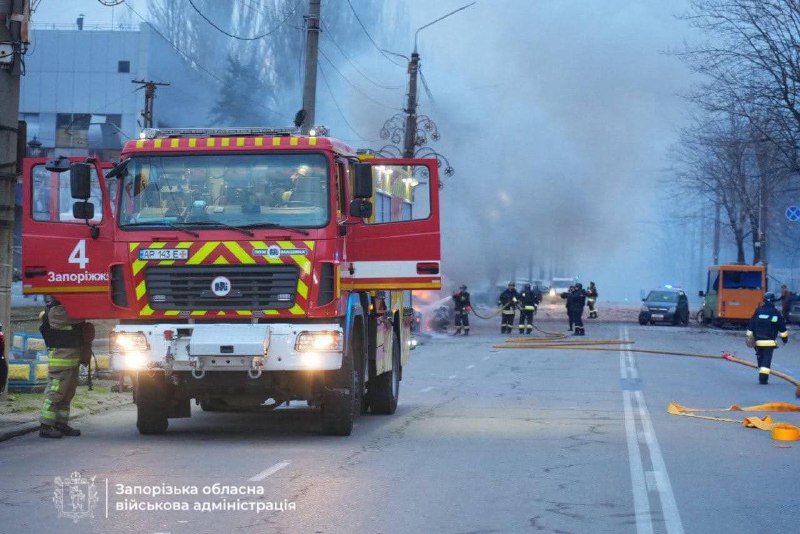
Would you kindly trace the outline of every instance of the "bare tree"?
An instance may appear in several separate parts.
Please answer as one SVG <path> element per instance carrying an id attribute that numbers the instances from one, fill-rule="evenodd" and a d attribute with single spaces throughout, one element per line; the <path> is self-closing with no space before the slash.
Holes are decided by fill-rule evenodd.
<path id="1" fill-rule="evenodd" d="M 745 240 L 753 233 L 749 214 L 758 212 L 757 193 L 758 182 L 748 170 L 751 165 L 747 133 L 743 125 L 745 121 L 732 116 L 715 119 L 696 119 L 696 125 L 682 132 L 679 146 L 675 149 L 674 158 L 677 162 L 676 185 L 682 192 L 705 198 L 711 206 L 720 204 L 726 220 L 725 226 L 733 238 L 737 253 L 736 262 L 745 263 Z"/>
<path id="2" fill-rule="evenodd" d="M 690 11 L 683 18 L 710 37 L 708 43 L 689 46 L 680 54 L 695 71 L 705 75 L 706 80 L 695 94 L 695 99 L 711 112 L 732 112 L 750 120 L 762 138 L 775 146 L 787 166 L 794 170 L 799 169 L 798 148 L 798 132 L 800 128 L 800 36 L 800 0 L 692 0 Z"/>

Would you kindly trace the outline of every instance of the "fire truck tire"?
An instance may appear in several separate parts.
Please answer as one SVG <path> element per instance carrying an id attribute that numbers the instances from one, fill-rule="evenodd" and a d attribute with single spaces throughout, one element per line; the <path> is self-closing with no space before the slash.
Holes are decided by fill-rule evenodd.
<path id="1" fill-rule="evenodd" d="M 399 337 L 395 333 L 394 337 L 392 351 L 392 370 L 381 374 L 374 378 L 375 387 L 370 389 L 371 401 L 371 409 L 373 414 L 386 415 L 390 415 L 395 413 L 397 407 L 399 396 L 400 368 L 401 364 L 400 345 Z"/>
<path id="2" fill-rule="evenodd" d="M 168 396 L 167 383 L 162 373 L 138 373 L 136 397 L 137 405 L 137 427 L 141 435 L 163 434 L 168 428 Z"/>
<path id="3" fill-rule="evenodd" d="M 356 394 L 360 381 L 354 360 L 352 350 L 348 350 L 343 357 L 341 368 L 337 371 L 332 372 L 323 392 L 322 399 L 322 432 L 327 435 L 346 436 L 351 434 L 354 420 L 359 406 L 361 396 Z"/>

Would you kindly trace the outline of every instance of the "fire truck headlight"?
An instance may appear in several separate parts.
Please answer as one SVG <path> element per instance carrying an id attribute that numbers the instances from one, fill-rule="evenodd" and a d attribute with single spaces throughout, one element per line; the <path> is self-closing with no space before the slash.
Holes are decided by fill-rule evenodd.
<path id="1" fill-rule="evenodd" d="M 112 332 L 110 343 L 112 353 L 121 354 L 125 355 L 131 353 L 137 352 L 143 354 L 149 352 L 150 348 L 146 336 L 141 332 Z"/>
<path id="2" fill-rule="evenodd" d="M 301 356 L 301 360 L 304 367 L 308 369 L 317 369 L 321 367 L 322 363 L 322 355 L 317 352 L 304 352 Z"/>
<path id="3" fill-rule="evenodd" d="M 141 352 L 129 352 L 124 354 L 124 367 L 129 370 L 139 370 L 145 368 L 148 360 L 146 355 Z"/>
<path id="4" fill-rule="evenodd" d="M 556 292 L 555 289 L 551 288 L 549 292 L 549 294 L 551 297 L 555 297 L 556 296 Z"/>
<path id="5" fill-rule="evenodd" d="M 295 345 L 295 350 L 302 353 L 313 352 L 319 352 L 342 351 L 342 336 L 340 332 L 336 331 L 303 331 L 297 337 Z"/>

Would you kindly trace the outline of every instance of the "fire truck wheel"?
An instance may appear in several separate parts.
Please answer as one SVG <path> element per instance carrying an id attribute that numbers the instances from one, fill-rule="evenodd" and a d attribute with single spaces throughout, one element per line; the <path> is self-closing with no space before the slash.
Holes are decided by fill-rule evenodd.
<path id="1" fill-rule="evenodd" d="M 166 432 L 168 425 L 168 414 L 167 410 L 168 404 L 167 384 L 162 373 L 138 373 L 136 397 L 137 405 L 137 427 L 141 435 L 147 435 L 160 434 Z"/>
<path id="2" fill-rule="evenodd" d="M 370 390 L 372 414 L 389 415 L 394 414 L 398 405 L 401 359 L 399 338 L 395 333 L 392 349 L 392 370 L 379 375 L 374 380 L 376 386 Z"/>
<path id="3" fill-rule="evenodd" d="M 358 386 L 361 393 L 359 396 L 360 412 L 362 415 L 368 413 L 370 408 L 370 394 L 368 388 L 369 381 L 374 373 L 374 369 L 370 369 L 371 365 L 365 353 L 360 356 L 360 365 L 361 369 L 359 372 L 360 380 Z"/>
<path id="4" fill-rule="evenodd" d="M 342 360 L 342 367 L 337 371 L 331 372 L 325 386 L 322 397 L 322 430 L 325 435 L 347 436 L 351 434 L 354 420 L 358 407 L 360 396 L 356 394 L 360 381 L 354 360 L 352 351 L 348 349 Z"/>

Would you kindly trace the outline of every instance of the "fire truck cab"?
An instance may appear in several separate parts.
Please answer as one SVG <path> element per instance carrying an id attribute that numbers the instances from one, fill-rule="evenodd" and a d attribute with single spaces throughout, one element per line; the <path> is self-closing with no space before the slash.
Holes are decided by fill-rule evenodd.
<path id="1" fill-rule="evenodd" d="M 74 318 L 119 320 L 110 338 L 113 367 L 133 377 L 138 430 L 145 435 L 165 432 L 169 418 L 190 417 L 192 399 L 205 410 L 270 410 L 297 399 L 320 408 L 323 433 L 348 436 L 357 413 L 392 414 L 396 409 L 402 372 L 411 348 L 411 289 L 440 289 L 440 247 L 437 161 L 429 159 L 380 159 L 358 155 L 352 148 L 334 138 L 297 135 L 293 130 L 239 129 L 145 130 L 141 138 L 125 144 L 120 162 L 112 166 L 89 158 L 28 159 L 25 163 L 23 193 L 23 289 L 25 294 L 48 294 L 58 299 Z"/>

